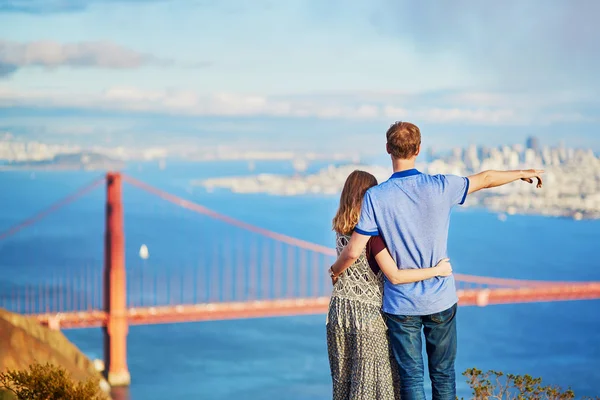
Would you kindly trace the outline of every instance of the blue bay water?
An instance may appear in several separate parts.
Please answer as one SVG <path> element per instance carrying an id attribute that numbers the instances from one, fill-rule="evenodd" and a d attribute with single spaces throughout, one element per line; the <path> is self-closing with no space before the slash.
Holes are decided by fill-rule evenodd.
<path id="1" fill-rule="evenodd" d="M 330 381 L 325 340 L 325 317 L 309 316 L 130 327 L 128 361 L 132 377 L 129 398 L 136 400 L 172 398 L 231 399 L 330 399 Z M 600 352 L 600 301 L 585 301 L 469 307 L 459 308 L 459 349 L 457 372 L 473 367 L 542 376 L 546 382 L 573 388 L 579 396 L 598 395 Z M 600 241 L 600 221 L 579 221 L 531 216 L 512 216 L 502 223 L 494 214 L 479 210 L 457 210 L 452 217 L 449 249 L 455 272 L 508 278 L 556 280 L 600 280 L 600 261 L 596 256 Z M 206 192 L 189 184 L 193 178 L 249 174 L 246 163 L 169 163 L 164 171 L 152 164 L 130 165 L 126 172 L 139 179 L 228 215 L 259 226 L 324 245 L 333 245 L 330 221 L 338 202 L 337 197 L 317 196 L 289 197 L 233 194 L 227 191 Z M 104 193 L 101 188 L 0 243 L 0 291 L 43 280 L 81 266 L 102 269 Z M 128 269 L 145 267 L 137 255 L 140 244 L 147 244 L 150 251 L 149 263 L 156 268 L 195 267 L 207 243 L 228 235 L 221 225 L 126 186 L 124 193 L 127 259 Z M 72 171 L 68 172 L 0 172 L 0 232 L 17 223 L 98 176 L 97 172 Z M 97 329 L 64 331 L 89 357 L 102 358 L 101 330 Z M 290 163 L 266 162 L 255 165 L 258 172 L 292 173 Z M 460 396 L 469 397 L 467 386 L 459 375 Z"/>

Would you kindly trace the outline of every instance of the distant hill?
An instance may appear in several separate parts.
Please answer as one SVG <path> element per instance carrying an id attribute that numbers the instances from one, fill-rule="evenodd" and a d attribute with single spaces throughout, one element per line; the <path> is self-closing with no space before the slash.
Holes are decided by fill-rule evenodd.
<path id="1" fill-rule="evenodd" d="M 101 374 L 97 372 L 92 362 L 59 331 L 54 331 L 41 325 L 34 319 L 0 309 L 0 372 L 9 369 L 27 369 L 31 363 L 37 362 L 41 364 L 50 363 L 62 366 L 77 380 L 83 381 L 90 378 L 101 378 Z"/>
<path id="2" fill-rule="evenodd" d="M 58 154 L 53 159 L 34 161 L 27 161 L 11 162 L 0 165 L 0 170 L 82 170 L 97 170 L 120 169 L 126 166 L 124 162 L 99 153 L 87 152 L 80 153 Z"/>

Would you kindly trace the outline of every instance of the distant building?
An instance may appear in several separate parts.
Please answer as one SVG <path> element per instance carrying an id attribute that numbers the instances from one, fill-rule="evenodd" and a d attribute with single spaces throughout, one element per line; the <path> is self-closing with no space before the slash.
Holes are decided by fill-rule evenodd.
<path id="1" fill-rule="evenodd" d="M 538 137 L 537 139 L 537 137 L 530 136 L 532 137 L 528 137 L 526 141 L 526 148 L 534 150 L 536 153 L 540 150 Z"/>
<path id="2" fill-rule="evenodd" d="M 430 162 L 434 160 L 436 158 L 435 155 L 435 149 L 431 146 L 427 148 L 426 153 L 426 162 Z"/>
<path id="3" fill-rule="evenodd" d="M 480 146 L 479 148 L 478 146 L 478 158 L 479 160 L 483 160 L 489 157 L 490 153 L 490 149 L 488 147 L 484 146 Z"/>
<path id="4" fill-rule="evenodd" d="M 454 160 L 462 160 L 463 153 L 463 149 L 459 147 L 454 147 L 452 150 L 452 155 Z"/>

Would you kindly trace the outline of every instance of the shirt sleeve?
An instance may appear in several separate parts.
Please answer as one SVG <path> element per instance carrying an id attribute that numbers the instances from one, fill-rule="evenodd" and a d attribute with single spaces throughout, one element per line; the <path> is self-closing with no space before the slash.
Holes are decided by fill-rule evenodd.
<path id="1" fill-rule="evenodd" d="M 374 257 L 386 248 L 386 244 L 382 237 L 379 235 L 375 236 L 373 236 L 369 241 L 370 246 L 369 247 L 370 257 Z"/>
<path id="2" fill-rule="evenodd" d="M 463 205 L 466 199 L 469 189 L 469 179 L 466 177 L 462 177 L 454 175 L 445 175 L 446 182 L 445 189 L 445 193 L 450 200 L 451 206 L 458 205 Z"/>
<path id="3" fill-rule="evenodd" d="M 372 271 L 376 274 L 378 273 L 380 269 L 375 259 L 375 256 L 385 249 L 386 245 L 383 239 L 380 235 L 372 236 L 369 240 L 366 248 L 367 260 L 370 267 Z"/>
<path id="4" fill-rule="evenodd" d="M 359 221 L 355 228 L 355 232 L 363 235 L 372 236 L 379 235 L 379 230 L 376 222 L 375 213 L 374 207 L 370 191 L 367 191 L 363 200 Z"/>

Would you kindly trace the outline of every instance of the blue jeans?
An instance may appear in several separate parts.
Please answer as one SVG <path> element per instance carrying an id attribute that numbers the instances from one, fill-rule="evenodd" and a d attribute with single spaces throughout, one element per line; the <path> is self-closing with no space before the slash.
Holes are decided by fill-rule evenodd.
<path id="1" fill-rule="evenodd" d="M 422 342 L 421 329 L 423 328 L 425 337 L 430 379 L 432 383 L 432 400 L 456 400 L 456 388 L 455 361 L 457 349 L 456 315 L 457 303 L 446 310 L 435 314 L 424 316 L 408 316 L 385 314 L 388 328 L 388 333 L 394 356 L 398 363 L 401 382 L 401 394 L 402 400 L 426 400 L 423 383 L 424 379 L 424 366 L 422 354 Z"/>

